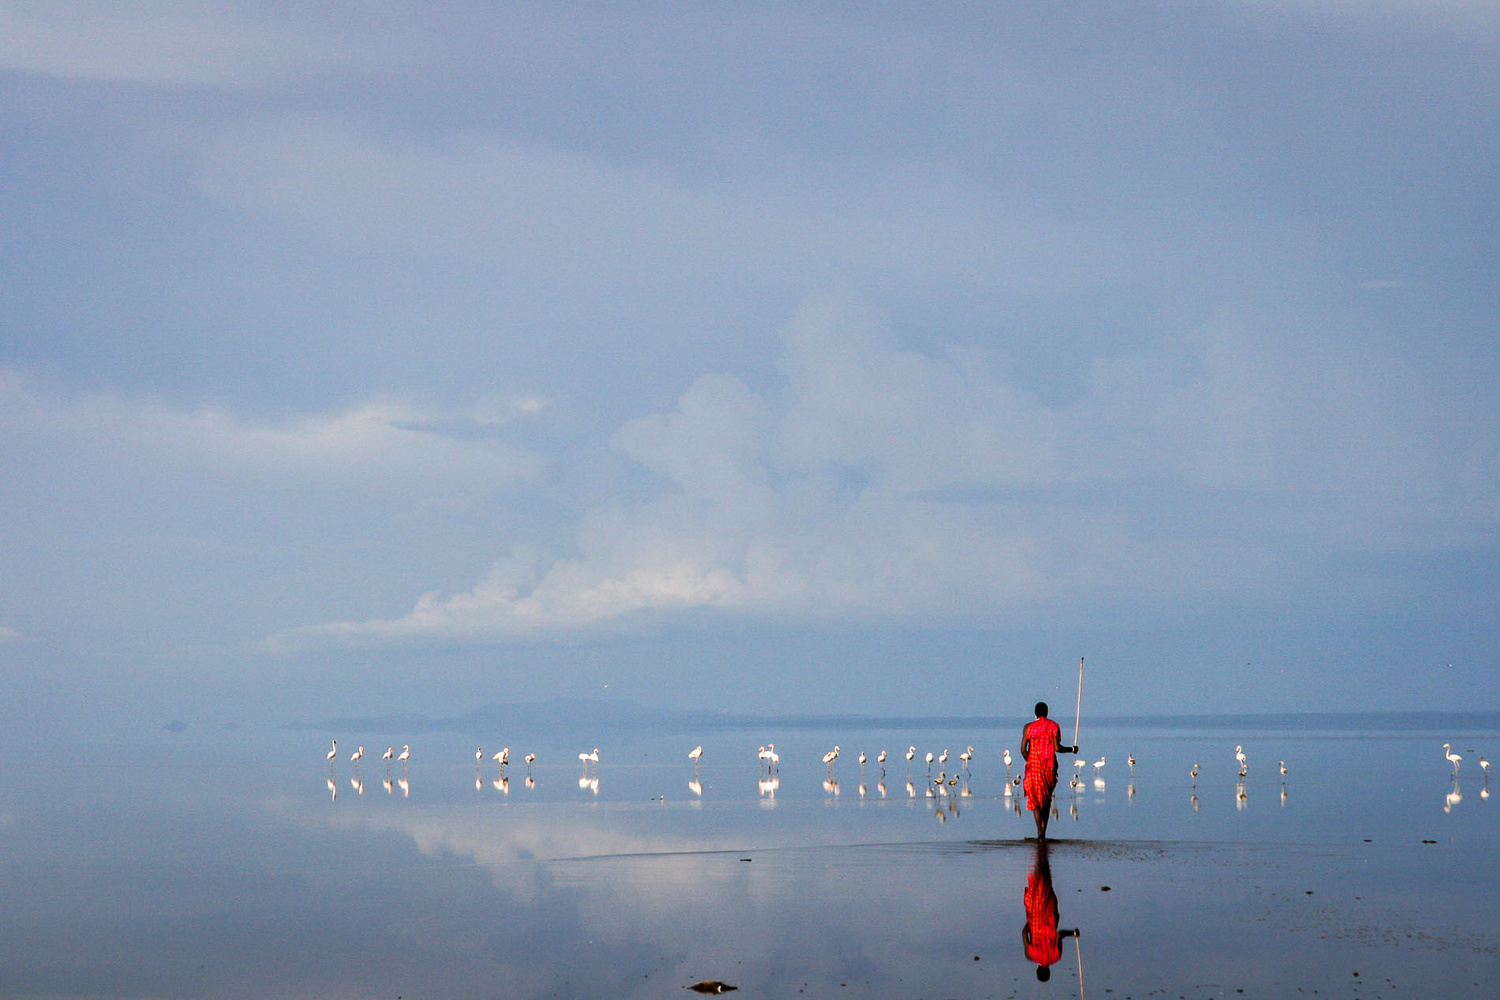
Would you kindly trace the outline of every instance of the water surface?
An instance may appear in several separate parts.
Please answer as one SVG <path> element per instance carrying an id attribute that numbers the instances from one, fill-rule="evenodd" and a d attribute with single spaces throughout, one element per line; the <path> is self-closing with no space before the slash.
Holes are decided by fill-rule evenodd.
<path id="1" fill-rule="evenodd" d="M 44 748 L 18 748 L 0 807 L 0 996 L 664 997 L 704 979 L 733 983 L 741 996 L 1007 997 L 1092 996 L 1493 996 L 1500 974 L 1496 812 L 1476 759 L 1500 745 L 1497 732 L 1254 730 L 1226 725 L 1199 729 L 1120 727 L 1084 734 L 1084 757 L 1107 763 L 1072 790 L 1066 767 L 1043 871 L 1064 937 L 1055 950 L 1026 944 L 1028 890 L 1041 900 L 1032 822 L 1006 784 L 1001 750 L 1019 750 L 1010 729 L 716 730 L 686 737 L 625 730 L 514 745 L 505 775 L 489 757 L 505 736 L 339 733 L 340 757 L 330 768 L 320 734 L 185 734 L 63 757 Z M 937 791 L 921 755 L 948 748 L 954 784 Z M 393 741 L 414 742 L 409 765 L 383 764 L 378 754 Z M 782 759 L 779 775 L 765 773 L 755 749 L 773 740 Z M 1440 745 L 1446 741 L 1466 758 L 1456 782 Z M 576 754 L 599 745 L 600 764 L 584 768 Z M 1245 746 L 1250 772 L 1240 781 L 1234 745 Z M 363 741 L 368 753 L 356 769 L 345 752 Z M 831 772 L 820 759 L 837 742 L 842 752 Z M 705 756 L 696 770 L 685 753 L 701 742 Z M 1037 981 L 1037 955 L 1048 961 L 1049 982 Z M 899 755 L 912 743 L 921 751 L 911 766 Z M 968 774 L 956 754 L 976 746 Z M 891 751 L 883 778 L 873 756 Z"/>

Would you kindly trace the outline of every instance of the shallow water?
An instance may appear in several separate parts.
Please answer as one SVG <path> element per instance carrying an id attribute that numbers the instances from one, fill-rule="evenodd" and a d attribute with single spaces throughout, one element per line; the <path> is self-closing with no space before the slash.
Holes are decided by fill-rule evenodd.
<path id="1" fill-rule="evenodd" d="M 22 753 L 0 800 L 0 996 L 662 997 L 703 979 L 733 983 L 741 996 L 1003 997 L 1088 996 L 1493 996 L 1500 979 L 1497 812 L 1476 759 L 1500 747 L 1499 733 L 1261 731 L 1213 729 L 1116 728 L 1084 734 L 1085 757 L 1108 761 L 1076 791 L 1061 782 L 1045 867 L 1065 937 L 1043 984 L 1023 941 L 1027 884 L 1038 885 L 1032 820 L 1006 788 L 1000 750 L 1018 748 L 1011 730 L 712 731 L 688 738 L 610 729 L 589 740 L 514 746 L 506 774 L 462 735 L 416 735 L 411 764 L 386 766 L 378 755 L 396 734 L 343 732 L 332 769 L 316 734 L 162 738 L 69 760 Z M 944 772 L 961 780 L 933 795 L 921 754 L 910 767 L 898 754 L 908 745 L 954 754 Z M 774 739 L 783 761 L 774 786 L 754 756 L 761 742 Z M 1456 783 L 1440 746 L 1446 741 L 1466 757 Z M 585 772 L 576 753 L 599 744 L 601 763 Z M 835 742 L 843 748 L 831 778 L 820 757 Z M 977 746 L 970 774 L 953 766 L 968 743 Z M 356 770 L 346 754 L 360 740 L 372 750 Z M 1234 745 L 1245 746 L 1250 774 L 1238 781 Z M 685 753 L 700 741 L 706 751 L 697 772 Z M 873 755 L 890 749 L 883 782 Z M 531 771 L 518 759 L 529 749 L 540 755 Z"/>

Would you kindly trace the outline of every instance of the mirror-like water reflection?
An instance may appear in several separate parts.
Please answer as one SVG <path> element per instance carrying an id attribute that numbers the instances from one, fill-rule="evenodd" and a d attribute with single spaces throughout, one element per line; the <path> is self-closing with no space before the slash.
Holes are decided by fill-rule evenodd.
<path id="1" fill-rule="evenodd" d="M 16 768 L 0 802 L 0 995 L 232 995 L 657 996 L 705 979 L 735 984 L 743 995 L 1062 996 L 1084 984 L 1097 996 L 1287 994 L 1487 996 L 1500 971 L 1493 934 L 1500 912 L 1487 878 L 1500 856 L 1485 769 L 1451 765 L 1431 735 L 1371 734 L 1313 741 L 1280 734 L 1098 732 L 1083 769 L 1065 760 L 1047 849 L 1023 839 L 1033 826 L 1002 750 L 971 733 L 796 733 L 778 740 L 721 732 L 679 745 L 655 734 L 612 733 L 603 752 L 538 743 L 524 773 L 461 738 L 422 740 L 421 753 L 358 761 L 313 740 L 279 739 L 232 762 L 173 743 L 110 756 L 108 765 L 60 762 Z M 1449 743 L 1468 763 L 1500 738 L 1482 734 Z M 340 745 L 388 746 L 381 734 L 340 734 Z"/>

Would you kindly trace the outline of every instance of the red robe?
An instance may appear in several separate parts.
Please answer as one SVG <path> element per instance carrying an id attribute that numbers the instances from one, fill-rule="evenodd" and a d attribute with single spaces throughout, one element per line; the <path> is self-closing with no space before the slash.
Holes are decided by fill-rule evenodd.
<path id="1" fill-rule="evenodd" d="M 1033 810 L 1049 808 L 1057 779 L 1055 748 L 1060 735 L 1060 726 L 1048 718 L 1040 718 L 1027 725 L 1025 735 L 1029 742 L 1023 786 L 1027 800 L 1028 809 Z"/>

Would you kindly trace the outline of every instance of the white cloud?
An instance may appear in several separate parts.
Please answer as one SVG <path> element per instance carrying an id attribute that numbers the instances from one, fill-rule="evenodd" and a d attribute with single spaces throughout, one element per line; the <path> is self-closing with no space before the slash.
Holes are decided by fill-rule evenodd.
<path id="1" fill-rule="evenodd" d="M 440 431 L 454 424 L 494 425 L 502 420 L 491 403 L 472 413 L 435 413 L 400 402 L 366 403 L 340 413 L 303 416 L 280 423 L 246 421 L 213 406 L 187 410 L 153 400 L 132 399 L 115 395 L 64 393 L 20 371 L 0 367 L 0 432 L 14 443 L 29 438 L 54 442 L 57 447 L 89 452 L 101 447 L 117 452 L 128 462 L 146 460 L 168 466 L 212 468 L 217 475 L 232 470 L 255 475 L 315 475 L 323 480 L 368 475 L 430 477 L 441 474 L 478 472 L 493 484 L 536 478 L 541 467 L 537 457 L 493 437 L 469 441 Z M 520 410 L 538 404 L 523 401 Z"/>
<path id="2" fill-rule="evenodd" d="M 1005 621 L 1097 598 L 1152 600 L 1233 592 L 1241 596 L 1298 584 L 1325 543 L 1358 548 L 1391 544 L 1394 523 L 1413 539 L 1424 530 L 1420 473 L 1473 477 L 1423 458 L 1419 443 L 1442 423 L 1403 428 L 1404 407 L 1385 413 L 1373 403 L 1376 363 L 1360 364 L 1353 353 L 1282 344 L 1256 330 L 1220 329 L 1178 355 L 1098 360 L 1086 394 L 1064 405 L 1043 406 L 960 353 L 938 358 L 898 349 L 882 325 L 846 296 L 812 299 L 784 330 L 783 384 L 767 397 L 728 375 L 703 376 L 687 388 L 675 411 L 632 420 L 614 435 L 613 447 L 660 478 L 654 497 L 599 506 L 581 518 L 568 556 L 525 549 L 497 562 L 481 584 L 458 594 L 427 593 L 401 618 L 314 626 L 277 639 L 282 648 L 323 638 L 354 642 L 423 638 L 493 639 L 618 625 L 638 613 L 706 608 L 809 620 L 860 614 L 907 621 Z M 1494 489 L 1475 516 L 1494 523 Z"/>

